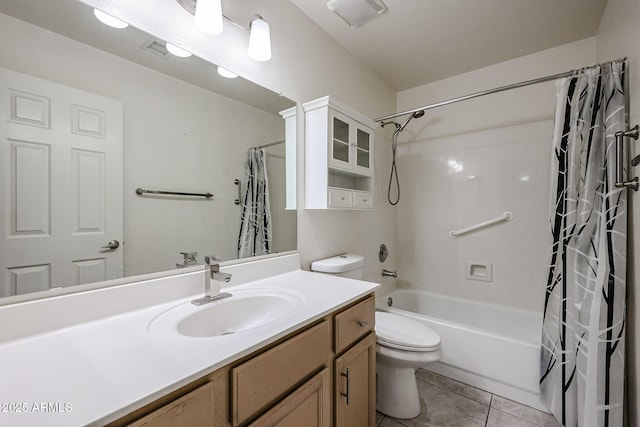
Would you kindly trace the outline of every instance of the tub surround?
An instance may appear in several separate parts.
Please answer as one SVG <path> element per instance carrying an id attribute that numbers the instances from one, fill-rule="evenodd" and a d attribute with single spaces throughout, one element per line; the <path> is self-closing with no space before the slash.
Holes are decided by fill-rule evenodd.
<path id="1" fill-rule="evenodd" d="M 0 337 L 0 400 L 3 405 L 14 403 L 27 410 L 20 413 L 15 410 L 0 412 L 0 424 L 21 425 L 97 425 L 115 420 L 183 386 L 255 351 L 318 319 L 372 292 L 380 285 L 373 283 L 333 277 L 299 270 L 299 255 L 291 255 L 223 267 L 222 271 L 233 273 L 232 286 L 223 287 L 226 292 L 245 289 L 275 288 L 296 293 L 305 301 L 285 318 L 252 330 L 214 338 L 188 338 L 172 332 L 164 336 L 149 333 L 148 325 L 157 316 L 176 305 L 188 302 L 203 293 L 203 275 L 200 271 L 127 285 L 13 305 L 0 308 L 0 319 L 3 325 L 12 325 L 12 331 L 3 331 Z"/>

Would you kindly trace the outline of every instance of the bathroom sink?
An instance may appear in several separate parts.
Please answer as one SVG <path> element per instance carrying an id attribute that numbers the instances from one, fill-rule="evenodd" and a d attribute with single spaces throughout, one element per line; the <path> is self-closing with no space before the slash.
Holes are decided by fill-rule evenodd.
<path id="1" fill-rule="evenodd" d="M 149 325 L 149 330 L 152 334 L 172 332 L 188 337 L 216 337 L 244 332 L 276 322 L 294 311 L 303 301 L 303 297 L 294 292 L 275 289 L 255 289 L 231 291 L 231 297 L 200 306 L 196 306 L 188 302 L 179 305 L 164 312 L 151 321 Z"/>

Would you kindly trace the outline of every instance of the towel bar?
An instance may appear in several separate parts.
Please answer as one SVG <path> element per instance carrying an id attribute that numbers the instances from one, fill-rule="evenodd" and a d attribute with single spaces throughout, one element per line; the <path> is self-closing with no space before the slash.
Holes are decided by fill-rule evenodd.
<path id="1" fill-rule="evenodd" d="M 204 197 L 208 199 L 213 198 L 213 194 L 209 193 L 199 193 L 181 192 L 167 191 L 155 190 L 151 190 L 138 188 L 134 191 L 138 195 L 150 194 L 169 195 L 189 196 L 200 197 Z"/>

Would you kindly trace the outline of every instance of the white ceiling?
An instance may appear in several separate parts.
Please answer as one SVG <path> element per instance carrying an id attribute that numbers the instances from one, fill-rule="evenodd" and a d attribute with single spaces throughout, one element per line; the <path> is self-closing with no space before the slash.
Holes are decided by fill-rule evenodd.
<path id="1" fill-rule="evenodd" d="M 607 0 L 383 0 L 389 10 L 373 20 L 355 29 L 350 29 L 345 22 L 326 7 L 326 0 L 290 0 L 328 33 L 352 55 L 371 69 L 398 91 L 414 87 L 595 35 L 606 4 Z"/>

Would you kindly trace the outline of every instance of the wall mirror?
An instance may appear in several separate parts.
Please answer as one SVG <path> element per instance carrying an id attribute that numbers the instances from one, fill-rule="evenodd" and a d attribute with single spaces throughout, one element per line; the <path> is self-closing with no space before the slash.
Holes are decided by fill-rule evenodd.
<path id="1" fill-rule="evenodd" d="M 38 298 L 54 294 L 57 288 L 82 290 L 95 283 L 113 284 L 113 279 L 177 269 L 178 265 L 201 265 L 205 255 L 215 255 L 224 260 L 237 259 L 242 207 L 235 199 L 245 200 L 245 162 L 249 148 L 264 146 L 271 218 L 270 254 L 296 249 L 296 212 L 285 208 L 285 121 L 280 113 L 295 108 L 295 102 L 242 78 L 222 78 L 214 65 L 194 57 L 182 58 L 167 52 L 166 43 L 131 27 L 119 30 L 105 26 L 94 17 L 93 9 L 75 0 L 0 0 L 0 145 L 0 199 L 2 203 L 0 211 L 0 304 L 20 300 L 21 295 Z M 136 193 L 136 189 L 204 194 L 210 193 L 213 197 Z"/>

